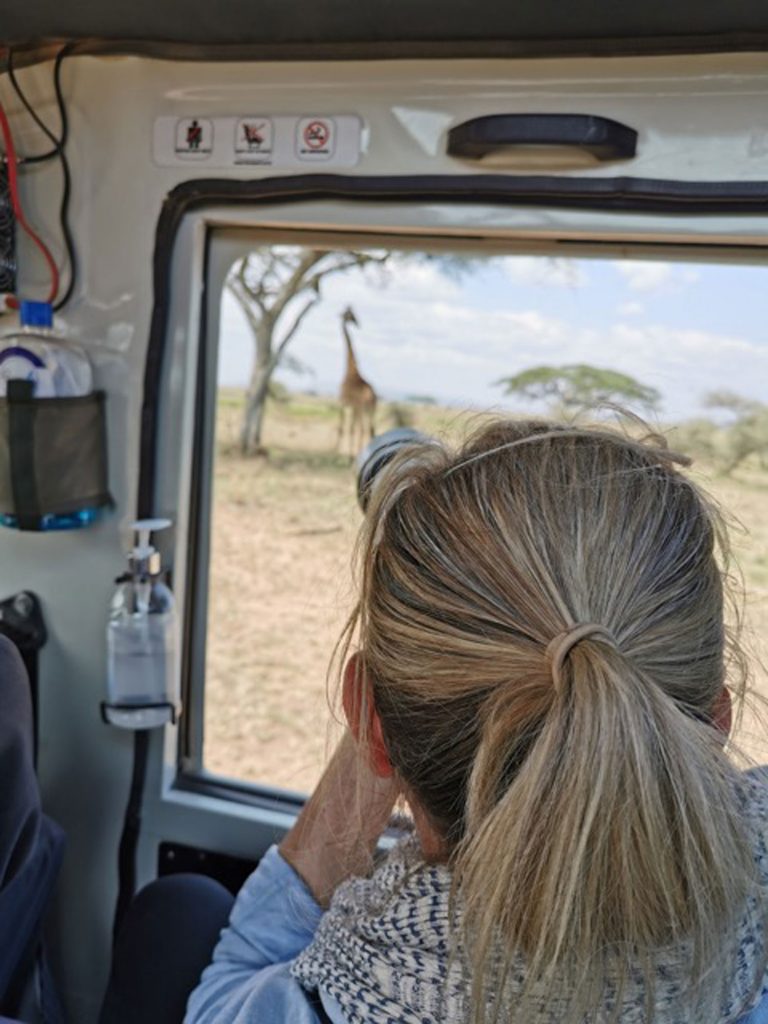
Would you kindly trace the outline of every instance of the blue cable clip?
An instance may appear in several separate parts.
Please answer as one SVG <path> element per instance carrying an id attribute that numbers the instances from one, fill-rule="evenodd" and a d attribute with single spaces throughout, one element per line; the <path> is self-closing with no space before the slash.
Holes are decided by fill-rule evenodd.
<path id="1" fill-rule="evenodd" d="M 53 311 L 51 303 L 47 302 L 30 300 L 21 300 L 19 307 L 20 324 L 24 327 L 52 328 L 53 324 Z"/>

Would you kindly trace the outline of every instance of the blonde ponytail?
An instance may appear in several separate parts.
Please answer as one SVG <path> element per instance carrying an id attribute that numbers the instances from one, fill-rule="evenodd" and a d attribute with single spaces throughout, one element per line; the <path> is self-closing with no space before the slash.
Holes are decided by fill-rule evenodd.
<path id="1" fill-rule="evenodd" d="M 454 457 L 431 449 L 421 468 L 411 452 L 399 478 L 396 462 L 374 496 L 362 542 L 362 589 L 356 622 L 391 759 L 411 792 L 446 839 L 454 872 L 459 945 L 471 976 L 473 1020 L 527 1023 L 543 1005 L 555 1006 L 561 1024 L 579 1024 L 609 1004 L 618 1020 L 624 996 L 639 987 L 646 1001 L 646 1021 L 654 1020 L 655 955 L 674 947 L 683 971 L 677 1020 L 718 1020 L 739 922 L 749 905 L 764 915 L 740 801 L 739 780 L 711 718 L 723 686 L 727 638 L 723 622 L 723 535 L 716 512 L 690 480 L 674 469 L 672 454 L 608 431 L 564 429 L 541 423 L 497 423 L 482 432 Z"/>
<path id="2" fill-rule="evenodd" d="M 511 782 L 504 779 L 511 736 L 516 735 L 516 709 L 500 695 L 488 715 L 469 782 L 466 838 L 456 856 L 456 875 L 474 964 L 488 965 L 498 938 L 525 957 L 529 997 L 541 1000 L 541 983 L 557 982 L 570 993 L 570 1014 L 579 1021 L 594 996 L 594 973 L 626 983 L 636 957 L 691 939 L 688 991 L 681 992 L 682 1007 L 696 1020 L 694 1007 L 722 1000 L 722 975 L 710 976 L 709 992 L 705 991 L 708 968 L 725 953 L 738 913 L 742 912 L 752 865 L 737 804 L 734 773 L 715 730 L 684 714 L 658 687 L 601 637 L 590 636 L 573 648 L 566 661 L 566 688 L 556 695 L 532 749 Z M 486 970 L 474 971 L 476 1008 L 492 1005 L 505 980 Z M 519 992 L 516 1020 L 525 1021 Z"/>

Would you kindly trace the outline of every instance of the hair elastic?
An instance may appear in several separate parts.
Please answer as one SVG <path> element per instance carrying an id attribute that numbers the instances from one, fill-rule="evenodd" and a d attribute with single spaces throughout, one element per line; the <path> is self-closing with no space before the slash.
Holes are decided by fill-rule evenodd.
<path id="1" fill-rule="evenodd" d="M 546 650 L 546 657 L 550 664 L 553 681 L 556 691 L 560 691 L 562 687 L 561 671 L 565 661 L 572 648 L 586 638 L 593 635 L 599 635 L 612 646 L 616 646 L 615 640 L 606 627 L 596 623 L 585 623 L 576 625 L 555 636 L 548 644 Z"/>

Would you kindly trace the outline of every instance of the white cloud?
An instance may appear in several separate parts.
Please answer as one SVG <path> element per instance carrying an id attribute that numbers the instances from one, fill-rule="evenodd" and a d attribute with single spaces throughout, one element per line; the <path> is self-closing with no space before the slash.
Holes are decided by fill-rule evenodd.
<path id="1" fill-rule="evenodd" d="M 645 312 L 645 308 L 642 303 L 635 301 L 628 301 L 620 304 L 617 308 L 617 313 L 622 317 L 636 317 L 641 315 Z"/>
<path id="2" fill-rule="evenodd" d="M 625 280 L 631 290 L 643 292 L 655 291 L 669 283 L 673 276 L 674 269 L 671 264 L 662 262 L 629 261 L 617 262 L 616 268 Z"/>
<path id="3" fill-rule="evenodd" d="M 582 288 L 587 282 L 587 276 L 583 264 L 572 259 L 560 257 L 512 256 L 498 260 L 513 283 L 537 286 L 552 286 L 570 288 Z"/>
<path id="4" fill-rule="evenodd" d="M 375 277 L 366 279 L 363 275 L 348 276 L 344 281 L 358 290 L 362 287 L 366 295 L 371 291 L 371 281 L 376 290 L 385 294 L 395 292 L 399 300 L 420 302 L 425 301 L 433 301 L 438 297 L 443 301 L 459 295 L 461 291 L 460 283 L 441 271 L 439 264 L 424 262 L 415 261 L 385 266 Z"/>
<path id="5" fill-rule="evenodd" d="M 663 290 L 677 290 L 696 283 L 700 277 L 699 271 L 691 267 L 683 267 L 664 262 L 653 262 L 628 260 L 615 263 L 616 268 L 632 291 L 648 293 Z"/>
<path id="6" fill-rule="evenodd" d="M 335 394 L 344 373 L 344 345 L 339 317 L 346 304 L 352 304 L 360 324 L 351 330 L 361 371 L 386 401 L 410 394 L 430 394 L 443 401 L 485 407 L 507 401 L 492 382 L 538 364 L 556 365 L 583 362 L 616 369 L 660 390 L 664 397 L 663 418 L 673 420 L 698 414 L 701 395 L 720 387 L 759 399 L 762 382 L 768 378 L 768 344 L 762 345 L 735 334 L 646 323 L 640 316 L 643 303 L 633 300 L 620 304 L 615 321 L 600 328 L 568 315 L 568 303 L 538 293 L 520 308 L 499 308 L 504 299 L 503 288 L 490 297 L 477 291 L 481 279 L 447 280 L 436 265 L 415 264 L 392 269 L 386 285 L 380 287 L 356 273 L 328 280 L 322 303 L 308 316 L 289 351 L 314 369 L 314 376 L 285 378 L 291 387 L 309 387 Z M 222 321 L 226 326 L 221 365 L 223 382 L 245 384 L 251 364 L 253 344 L 228 303 Z M 603 302 L 605 287 L 596 281 L 594 296 L 587 288 L 579 302 Z"/>

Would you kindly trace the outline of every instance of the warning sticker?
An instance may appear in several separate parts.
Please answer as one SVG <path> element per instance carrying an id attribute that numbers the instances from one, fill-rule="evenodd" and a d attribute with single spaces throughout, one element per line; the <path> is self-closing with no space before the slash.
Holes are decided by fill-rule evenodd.
<path id="1" fill-rule="evenodd" d="M 302 160 L 328 160 L 334 155 L 336 128 L 334 119 L 313 117 L 299 119 L 297 127 L 297 156 Z"/>
<path id="2" fill-rule="evenodd" d="M 236 123 L 235 140 L 235 162 L 239 164 L 268 164 L 272 162 L 273 148 L 273 130 L 272 119 L 265 117 L 240 118 Z"/>
<path id="3" fill-rule="evenodd" d="M 362 119 L 354 114 L 315 115 L 249 114 L 242 112 L 212 117 L 163 115 L 154 120 L 152 148 L 154 160 L 160 166 L 182 166 L 194 161 L 205 161 L 207 167 L 230 168 L 249 166 L 256 170 L 261 166 L 270 171 L 274 169 L 306 168 L 314 163 L 325 169 L 355 167 L 359 162 L 366 140 Z"/>
<path id="4" fill-rule="evenodd" d="M 214 130 L 212 121 L 208 119 L 192 117 L 180 119 L 176 122 L 175 141 L 175 153 L 181 157 L 195 159 L 207 159 L 213 151 Z"/>

